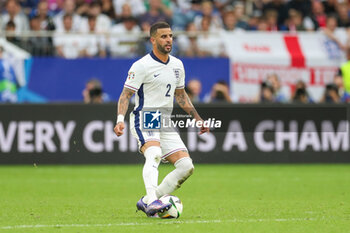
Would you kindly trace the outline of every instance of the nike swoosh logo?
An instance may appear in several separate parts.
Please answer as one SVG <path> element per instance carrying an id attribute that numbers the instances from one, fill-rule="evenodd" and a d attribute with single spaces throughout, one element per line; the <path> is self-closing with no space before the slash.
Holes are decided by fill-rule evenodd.
<path id="1" fill-rule="evenodd" d="M 161 74 L 154 74 L 154 76 L 155 78 L 159 76 Z"/>

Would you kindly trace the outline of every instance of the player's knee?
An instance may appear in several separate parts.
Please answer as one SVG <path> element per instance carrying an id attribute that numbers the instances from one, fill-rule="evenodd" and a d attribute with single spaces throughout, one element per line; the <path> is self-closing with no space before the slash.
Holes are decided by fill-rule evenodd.
<path id="1" fill-rule="evenodd" d="M 160 163 L 161 157 L 161 148 L 157 146 L 151 146 L 149 147 L 145 150 L 144 155 L 146 160 L 158 163 Z"/>
<path id="2" fill-rule="evenodd" d="M 181 171 L 181 174 L 183 182 L 189 177 L 193 174 L 194 170 L 194 166 L 191 158 L 189 157 L 185 157 L 176 162 L 175 166 Z"/>
<path id="3" fill-rule="evenodd" d="M 188 158 L 188 160 L 186 162 L 185 173 L 187 177 L 191 176 L 193 174 L 194 170 L 194 166 L 192 160 L 193 159 Z"/>

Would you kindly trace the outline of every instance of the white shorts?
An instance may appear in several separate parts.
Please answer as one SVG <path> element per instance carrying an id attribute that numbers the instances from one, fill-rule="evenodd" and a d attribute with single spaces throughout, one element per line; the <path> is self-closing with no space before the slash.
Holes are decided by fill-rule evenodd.
<path id="1" fill-rule="evenodd" d="M 160 142 L 160 146 L 162 151 L 162 159 L 164 159 L 174 153 L 180 151 L 184 151 L 188 152 L 187 148 L 183 142 L 180 136 L 177 132 L 170 132 L 148 131 L 142 131 L 141 127 L 140 126 L 140 121 L 135 120 L 136 116 L 135 118 L 134 114 L 130 114 L 130 130 L 132 135 L 136 138 L 138 142 L 139 150 L 146 142 L 151 141 L 156 141 Z"/>

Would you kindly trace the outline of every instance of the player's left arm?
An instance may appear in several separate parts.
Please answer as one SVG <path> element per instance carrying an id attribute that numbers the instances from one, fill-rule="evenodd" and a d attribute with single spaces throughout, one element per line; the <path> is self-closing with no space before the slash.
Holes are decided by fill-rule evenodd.
<path id="1" fill-rule="evenodd" d="M 203 121 L 203 120 L 198 113 L 192 103 L 185 90 L 186 89 L 180 88 L 182 89 L 176 89 L 175 92 L 175 97 L 176 101 L 182 109 L 190 115 L 197 121 Z M 199 134 L 203 134 L 204 133 L 209 132 L 209 128 L 207 127 L 202 126 Z"/>

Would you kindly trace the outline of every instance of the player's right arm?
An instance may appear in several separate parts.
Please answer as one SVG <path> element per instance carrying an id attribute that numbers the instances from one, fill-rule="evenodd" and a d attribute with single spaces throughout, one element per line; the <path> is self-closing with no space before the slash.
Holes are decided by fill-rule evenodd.
<path id="1" fill-rule="evenodd" d="M 128 76 L 125 82 L 123 91 L 122 92 L 119 98 L 118 103 L 118 115 L 115 127 L 114 126 L 114 131 L 118 137 L 122 135 L 123 135 L 123 131 L 125 126 L 124 123 L 124 117 L 128 109 L 130 99 L 133 95 L 139 89 L 143 82 L 145 77 L 145 70 L 141 62 L 135 62 L 131 67 L 128 73 Z"/>
<path id="2" fill-rule="evenodd" d="M 129 105 L 130 99 L 133 95 L 135 92 L 135 91 L 128 88 L 124 87 L 122 92 L 119 98 L 118 103 L 118 115 L 115 127 L 114 126 L 114 131 L 117 136 L 119 137 L 119 136 L 123 135 L 123 131 L 125 127 L 124 122 L 124 117 L 128 109 Z"/>

